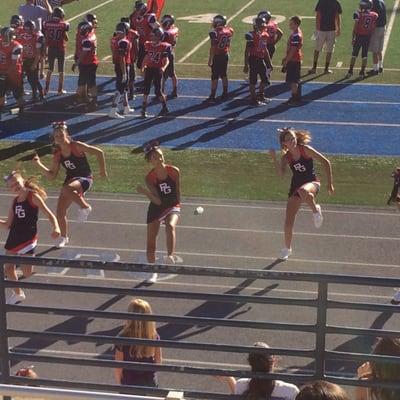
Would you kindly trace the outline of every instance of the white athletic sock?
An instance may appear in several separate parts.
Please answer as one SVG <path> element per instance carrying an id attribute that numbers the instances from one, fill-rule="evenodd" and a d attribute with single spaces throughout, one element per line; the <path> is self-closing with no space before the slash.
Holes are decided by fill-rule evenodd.
<path id="1" fill-rule="evenodd" d="M 378 64 L 374 64 L 374 70 L 377 71 L 379 70 L 379 65 Z"/>
<path id="2" fill-rule="evenodd" d="M 383 61 L 379 61 L 378 66 L 379 64 L 379 68 L 383 68 Z"/>

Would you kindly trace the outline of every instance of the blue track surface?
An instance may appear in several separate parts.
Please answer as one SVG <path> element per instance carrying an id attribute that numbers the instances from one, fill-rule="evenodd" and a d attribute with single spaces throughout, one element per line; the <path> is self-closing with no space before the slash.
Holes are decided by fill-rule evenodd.
<path id="1" fill-rule="evenodd" d="M 150 118 L 143 120 L 138 117 L 138 112 L 124 120 L 110 120 L 107 116 L 115 83 L 109 78 L 99 78 L 100 90 L 100 106 L 97 112 L 86 114 L 81 109 L 72 107 L 72 95 L 59 97 L 51 95 L 47 104 L 29 108 L 26 117 L 20 118 L 10 115 L 0 122 L 0 138 L 25 141 L 47 140 L 50 123 L 55 120 L 66 120 L 74 137 L 87 142 L 136 146 L 157 137 L 163 145 L 179 149 L 193 148 L 218 148 L 262 150 L 277 146 L 276 129 L 283 126 L 293 126 L 310 129 L 313 134 L 313 144 L 323 152 L 341 154 L 378 155 L 400 155 L 400 86 L 357 84 L 337 84 L 305 83 L 303 87 L 305 101 L 302 107 L 290 108 L 283 103 L 288 97 L 287 85 L 275 82 L 269 89 L 269 95 L 274 100 L 266 106 L 255 108 L 249 107 L 247 98 L 248 88 L 244 82 L 232 81 L 230 87 L 232 99 L 212 106 L 203 102 L 209 93 L 209 82 L 205 80 L 180 80 L 180 98 L 169 101 L 170 115 L 166 118 Z M 66 85 L 68 92 L 73 93 L 76 82 L 76 77 L 68 77 Z M 160 104 L 151 104 L 148 110 L 150 114 L 158 114 Z M 140 95 L 131 105 L 139 110 L 141 101 Z"/>

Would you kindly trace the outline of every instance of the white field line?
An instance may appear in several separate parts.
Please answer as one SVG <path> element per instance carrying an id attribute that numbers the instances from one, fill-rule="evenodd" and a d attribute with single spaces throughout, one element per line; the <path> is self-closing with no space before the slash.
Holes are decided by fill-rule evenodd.
<path id="1" fill-rule="evenodd" d="M 114 1 L 115 0 L 108 0 L 94 7 L 84 11 L 81 13 L 72 17 L 66 21 L 70 22 L 77 19 L 82 16 L 87 14 L 101 7 Z"/>
<path id="2" fill-rule="evenodd" d="M 65 60 L 68 60 L 73 58 L 74 56 L 74 54 L 69 54 L 71 55 L 66 56 Z"/>
<path id="3" fill-rule="evenodd" d="M 394 5 L 393 8 L 387 29 L 385 34 L 383 50 L 382 51 L 382 60 L 384 60 L 387 49 L 391 34 L 394 24 L 398 9 L 400 4 L 400 0 L 396 0 Z"/>
<path id="4" fill-rule="evenodd" d="M 206 43 L 210 40 L 208 36 L 204 39 L 183 57 L 178 61 L 179 63 L 183 62 L 189 58 L 192 55 L 200 48 Z M 255 2 L 255 0 L 250 0 L 252 1 L 247 2 L 240 10 L 230 17 L 227 21 L 227 23 L 229 23 Z"/>
<path id="5" fill-rule="evenodd" d="M 285 211 L 286 207 L 256 205 L 248 204 L 250 205 L 236 204 L 214 203 L 208 203 L 206 199 L 198 199 L 198 202 L 188 201 L 184 201 L 184 206 L 198 206 L 200 202 L 206 207 L 226 208 L 241 209 L 247 209 L 264 210 L 280 212 Z M 361 211 L 341 210 L 334 210 L 324 209 L 324 213 L 339 214 L 368 215 L 366 216 L 386 216 L 392 218 L 398 216 L 397 212 L 390 213 Z M 100 198 L 102 197 L 90 197 L 90 201 L 106 202 L 113 203 L 117 202 L 121 203 L 142 204 L 148 204 L 148 200 L 134 199 L 121 199 L 110 197 Z M 0 197 L 7 197 L 14 198 L 15 196 L 9 193 L 0 192 Z M 48 199 L 58 199 L 58 196 L 49 194 Z M 305 208 L 301 208 L 299 212 L 311 212 Z"/>
<path id="6" fill-rule="evenodd" d="M 106 61 L 112 58 L 112 56 L 110 55 L 108 55 L 102 59 L 102 61 Z"/>
<path id="7" fill-rule="evenodd" d="M 348 293 L 342 292 L 329 292 L 330 298 L 331 300 L 334 296 L 348 298 L 361 298 L 382 300 L 387 301 L 393 297 L 378 295 L 374 295 L 369 292 L 364 293 L 354 293 L 353 291 Z M 317 296 L 317 290 L 306 290 L 282 289 L 274 288 L 272 292 L 296 296 L 300 294 L 312 295 Z M 190 282 L 190 287 L 193 288 L 193 287 L 207 289 L 213 288 L 214 289 L 231 290 L 233 285 L 220 285 L 208 283 L 196 283 Z M 67 279 L 72 280 L 85 280 L 89 281 L 93 280 L 97 282 L 99 278 L 95 277 L 76 275 L 62 275 L 52 274 L 53 278 Z M 159 279 L 156 284 L 177 287 L 188 288 L 188 282 L 159 281 Z M 248 286 L 242 290 L 249 291 L 258 291 L 265 290 L 265 287 Z M 127 279 L 107 277 L 108 278 L 102 278 L 107 281 L 127 283 Z M 48 274 L 35 273 L 35 277 L 49 278 Z M 128 279 L 130 280 L 135 281 L 135 279 Z"/>
<path id="8" fill-rule="evenodd" d="M 299 259 L 291 258 L 288 262 L 336 265 L 347 265 L 359 267 L 388 268 L 399 269 L 400 265 L 386 264 L 369 263 L 346 261 L 320 260 L 314 259 Z M 270 261 L 276 261 L 277 257 L 241 255 L 214 253 L 207 253 L 191 252 L 179 251 L 178 254 L 184 256 L 206 257 L 217 258 L 247 259 L 251 260 Z M 141 253 L 147 252 L 143 249 L 108 247 L 90 246 L 85 244 L 84 250 L 91 250 L 105 251 L 118 252 Z M 53 247 L 55 243 L 39 243 L 40 248 L 49 247 Z M 82 250 L 83 246 L 68 245 L 68 248 Z M 1 240 L 0 244 L 5 244 L 5 242 Z M 161 255 L 166 252 L 160 251 Z"/>
<path id="9" fill-rule="evenodd" d="M 260 234 L 283 235 L 285 232 L 278 230 L 271 230 L 249 229 L 239 228 L 219 227 L 201 226 L 183 225 L 179 225 L 180 230 L 210 231 L 229 232 L 239 233 Z M 302 232 L 296 232 L 296 236 L 337 238 L 369 240 L 379 241 L 377 240 L 386 241 L 400 241 L 400 237 L 373 236 L 338 234 Z M 95 225 L 122 226 L 131 227 L 139 227 L 144 228 L 148 226 L 144 223 L 125 222 L 105 221 L 93 221 L 87 220 L 84 224 Z M 77 220 L 68 220 L 72 223 L 79 223 Z M 44 218 L 40 218 L 39 221 L 49 221 Z"/>
<path id="10" fill-rule="evenodd" d="M 161 117 L 165 119 L 178 120 L 205 121 L 237 122 L 243 121 L 268 123 L 295 124 L 324 125 L 343 126 L 363 126 L 371 128 L 372 127 L 387 127 L 400 128 L 400 124 L 386 123 L 374 123 L 347 121 L 321 121 L 299 120 L 273 119 L 243 118 L 238 117 L 236 118 L 210 117 L 188 116 L 167 116 L 169 115 Z M 60 114 L 60 111 L 38 111 L 26 110 L 24 113 L 46 115 Z M 84 115 L 101 116 L 107 116 L 108 112 L 89 112 Z M 131 114 L 124 117 L 127 119 L 139 118 L 141 114 Z M 63 111 L 63 114 L 68 115 L 83 115 L 79 112 L 71 112 Z M 156 117 L 156 115 L 149 114 L 149 117 Z"/>

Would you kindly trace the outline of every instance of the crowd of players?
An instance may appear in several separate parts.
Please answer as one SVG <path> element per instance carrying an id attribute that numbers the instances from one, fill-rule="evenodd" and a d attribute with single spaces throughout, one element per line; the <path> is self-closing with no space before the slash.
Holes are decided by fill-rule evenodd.
<path id="1" fill-rule="evenodd" d="M 165 81 L 171 77 L 173 86 L 170 98 L 176 98 L 178 94 L 174 60 L 174 52 L 179 32 L 172 15 L 164 15 L 158 22 L 157 15 L 141 0 L 136 0 L 132 14 L 128 17 L 122 17 L 117 23 L 110 45 L 116 80 L 116 90 L 109 116 L 120 120 L 133 111 L 128 102 L 134 98 L 135 69 L 144 75 L 144 92 L 141 116 L 145 119 L 148 97 L 152 86 L 162 106 L 160 116 L 168 114 L 167 99 L 165 92 Z M 51 12 L 27 0 L 27 7 L 34 7 L 48 15 L 45 21 L 25 18 L 21 15 L 12 15 L 9 27 L 2 27 L 0 34 L 0 117 L 7 92 L 14 92 L 20 112 L 23 112 L 24 102 L 23 75 L 25 75 L 32 89 L 32 102 L 44 101 L 50 87 L 51 77 L 57 60 L 59 77 L 58 94 L 64 94 L 64 67 L 69 28 L 62 7 L 55 7 Z M 275 49 L 284 34 L 268 11 L 261 11 L 253 21 L 253 29 L 245 35 L 246 45 L 244 57 L 244 72 L 248 73 L 251 105 L 258 106 L 269 102 L 265 96 L 266 87 L 270 84 Z M 89 109 L 97 109 L 96 73 L 98 66 L 96 31 L 99 25 L 95 14 L 89 14 L 78 24 L 76 33 L 73 72 L 77 68 L 79 72 L 75 102 L 87 104 Z M 209 33 L 210 41 L 210 51 L 208 63 L 211 69 L 211 93 L 207 100 L 211 103 L 216 101 L 218 81 L 222 80 L 223 90 L 221 100 L 228 98 L 228 72 L 229 53 L 234 30 L 227 25 L 227 18 L 217 14 L 212 21 L 212 29 Z M 328 54 L 324 73 L 331 73 L 329 66 L 336 36 L 340 34 L 340 21 L 341 7 L 337 0 L 320 0 L 317 6 L 316 47 L 313 66 L 308 73 L 316 73 L 319 52 L 325 44 Z M 347 78 L 351 78 L 358 53 L 362 50 L 361 79 L 366 76 L 368 50 L 379 18 L 383 19 L 372 9 L 376 6 L 372 0 L 360 0 L 358 11 L 354 13 L 353 50 Z M 303 39 L 300 16 L 292 16 L 289 21 L 290 34 L 288 39 L 286 55 L 282 61 L 282 71 L 286 73 L 286 82 L 290 85 L 291 95 L 287 105 L 295 106 L 301 104 L 301 87 L 300 82 Z M 324 22 L 323 7 L 324 1 L 334 7 L 328 13 L 332 21 L 330 31 L 324 31 L 321 27 Z M 374 51 L 374 68 L 371 73 L 383 72 L 382 60 L 376 60 Z M 47 63 L 47 73 L 44 88 L 41 83 L 44 63 Z M 378 47 L 383 43 L 381 34 Z M 259 90 L 255 88 L 259 79 Z M 383 0 L 373 0 L 383 4 Z M 28 16 L 35 15 L 31 10 Z"/>

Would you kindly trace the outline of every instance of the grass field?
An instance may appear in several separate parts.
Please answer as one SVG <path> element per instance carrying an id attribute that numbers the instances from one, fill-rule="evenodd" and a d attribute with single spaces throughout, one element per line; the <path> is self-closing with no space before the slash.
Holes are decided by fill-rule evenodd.
<path id="1" fill-rule="evenodd" d="M 210 14 L 223 13 L 229 18 L 237 15 L 230 23 L 235 30 L 235 37 L 232 45 L 230 74 L 231 78 L 242 78 L 243 53 L 245 44 L 244 37 L 245 32 L 251 29 L 251 25 L 244 23 L 242 19 L 256 14 L 266 7 L 266 2 L 262 0 L 203 0 L 199 1 L 175 0 L 166 0 L 165 12 L 174 14 L 181 32 L 176 52 L 178 61 L 184 57 L 199 43 L 206 38 L 210 27 L 209 23 L 193 23 L 179 18 L 196 15 Z M 116 23 L 120 17 L 130 15 L 133 1 L 121 0 L 114 0 L 102 6 L 105 0 L 81 0 L 65 6 L 67 18 L 72 18 L 85 11 L 97 7 L 93 12 L 97 14 L 100 24 L 98 31 L 99 45 L 99 55 L 101 60 L 110 55 L 109 46 L 109 41 Z M 294 14 L 304 16 L 302 27 L 305 39 L 304 50 L 304 72 L 312 62 L 314 41 L 310 40 L 315 27 L 314 10 L 316 0 L 304 0 L 300 1 L 286 0 L 279 0 L 268 5 L 273 15 L 282 16 L 287 19 L 281 25 L 285 35 L 277 50 L 275 63 L 279 64 L 285 50 L 285 45 L 288 35 L 287 18 Z M 342 35 L 338 40 L 332 66 L 343 65 L 333 76 L 319 76 L 317 80 L 338 80 L 344 76 L 349 60 L 351 46 L 352 14 L 357 9 L 358 1 L 350 0 L 342 0 L 343 14 L 343 24 Z M 400 51 L 399 41 L 400 33 L 400 24 L 395 21 L 388 43 L 385 59 L 385 74 L 368 79 L 368 82 L 398 83 L 400 79 L 400 71 L 399 67 Z M 208 54 L 208 43 L 206 43 L 183 62 L 178 62 L 177 70 L 180 76 L 204 77 L 209 75 L 209 69 L 206 65 Z M 10 15 L 16 12 L 16 0 L 2 0 L 2 11 L 0 17 L 0 24 L 7 24 Z M 100 73 L 107 74 L 113 72 L 110 62 L 102 62 Z M 388 12 L 388 19 L 390 20 L 396 0 L 386 0 Z M 283 77 L 277 67 L 272 78 L 279 81 Z M 81 17 L 73 19 L 71 23 L 73 32 Z M 69 43 L 68 54 L 73 54 L 73 44 Z"/>
<path id="2" fill-rule="evenodd" d="M 166 160 L 181 168 L 183 193 L 187 197 L 192 196 L 252 200 L 264 200 L 281 201 L 286 199 L 289 185 L 290 174 L 283 179 L 277 178 L 268 154 L 259 152 L 196 150 L 174 151 L 166 150 Z M 331 198 L 327 196 L 324 184 L 326 180 L 323 171 L 317 166 L 322 183 L 320 199 L 325 203 L 376 206 L 384 206 L 392 185 L 391 172 L 398 161 L 394 158 L 353 157 L 331 156 L 333 167 L 336 193 Z M 138 183 L 142 183 L 150 166 L 144 161 L 143 154 L 137 154 L 128 147 L 104 146 L 108 166 L 109 176 L 107 180 L 95 179 L 94 191 L 118 193 L 134 193 Z M 1 141 L 0 146 L 1 164 L 0 173 L 4 176 L 17 166 L 16 157 L 5 159 L 5 154 L 9 153 L 19 144 Z M 48 181 L 41 179 L 46 188 L 55 190 L 60 188 L 64 173 L 60 170 L 60 178 L 56 181 Z M 34 174 L 40 176 L 30 162 L 25 162 L 18 165 L 26 175 Z M 50 155 L 42 158 L 48 166 L 51 162 Z M 96 160 L 92 159 L 91 164 L 95 172 L 97 171 Z M 24 154 L 33 154 L 31 150 L 25 153 L 19 153 L 18 157 Z"/>

